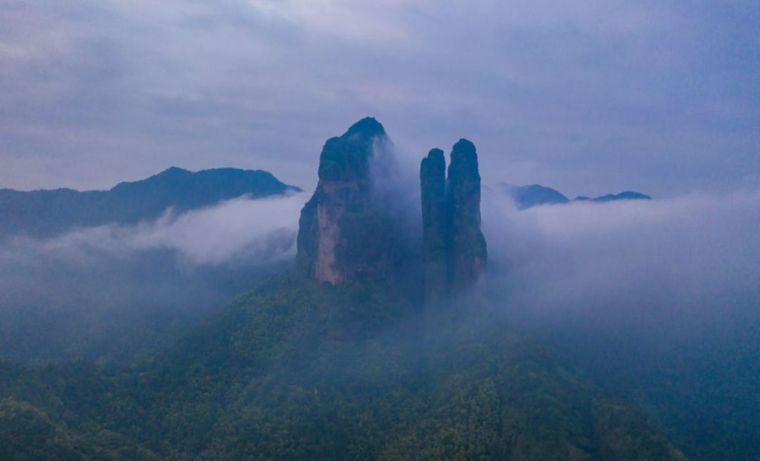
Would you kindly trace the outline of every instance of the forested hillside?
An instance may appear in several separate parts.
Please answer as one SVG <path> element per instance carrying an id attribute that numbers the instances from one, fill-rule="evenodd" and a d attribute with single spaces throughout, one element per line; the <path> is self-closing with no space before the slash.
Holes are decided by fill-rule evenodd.
<path id="1" fill-rule="evenodd" d="M 375 283 L 356 282 L 338 289 L 290 275 L 273 277 L 220 313 L 167 353 L 132 368 L 104 368 L 82 363 L 27 369 L 6 365 L 2 374 L 2 448 L 16 459 L 54 458 L 83 459 L 224 459 L 246 457 L 257 459 L 530 459 L 649 460 L 684 459 L 652 418 L 627 404 L 611 399 L 562 368 L 538 345 L 512 332 L 497 314 L 464 302 L 424 313 L 403 297 Z"/>

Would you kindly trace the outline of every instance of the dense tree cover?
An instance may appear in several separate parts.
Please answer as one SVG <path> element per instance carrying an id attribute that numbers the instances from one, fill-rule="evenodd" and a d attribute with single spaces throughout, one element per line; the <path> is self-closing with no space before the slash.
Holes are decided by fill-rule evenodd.
<path id="1" fill-rule="evenodd" d="M 631 315 L 615 313 L 622 317 L 612 321 L 606 313 L 595 312 L 593 316 L 606 329 L 602 333 L 594 326 L 582 327 L 565 318 L 557 319 L 562 330 L 552 329 L 552 338 L 541 338 L 542 343 L 550 347 L 564 364 L 571 366 L 605 390 L 625 397 L 627 401 L 649 408 L 672 433 L 672 439 L 692 459 L 733 461 L 760 459 L 760 383 L 760 323 L 755 312 L 731 312 L 717 311 L 707 320 L 701 319 L 702 326 L 689 317 L 699 315 L 689 309 L 680 315 L 664 312 L 648 312 L 646 318 L 635 318 Z"/>
<path id="2" fill-rule="evenodd" d="M 656 460 L 685 459 L 650 416 L 619 401 L 609 399 L 562 368 L 540 346 L 511 332 L 497 315 L 464 302 L 448 307 L 432 307 L 422 313 L 402 292 L 383 287 L 381 282 L 356 282 L 336 288 L 288 275 L 270 279 L 210 320 L 169 351 L 135 367 L 98 366 L 82 363 L 26 368 L 5 364 L 0 371 L 0 455 L 4 459 L 371 459 Z"/>

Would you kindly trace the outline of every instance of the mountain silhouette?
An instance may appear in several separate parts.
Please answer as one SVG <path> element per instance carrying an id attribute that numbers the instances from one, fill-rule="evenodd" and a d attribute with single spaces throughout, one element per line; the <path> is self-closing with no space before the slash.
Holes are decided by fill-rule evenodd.
<path id="1" fill-rule="evenodd" d="M 608 194 L 596 197 L 578 196 L 572 200 L 557 190 L 549 187 L 538 184 L 527 185 L 523 186 L 517 186 L 505 183 L 500 183 L 499 188 L 513 199 L 518 209 L 523 210 L 538 206 L 549 205 L 560 205 L 575 202 L 586 201 L 590 202 L 603 203 L 615 201 L 636 200 L 652 200 L 651 196 L 641 193 L 633 191 L 627 191 L 616 194 Z"/>
<path id="2" fill-rule="evenodd" d="M 78 191 L 71 189 L 20 191 L 0 188 L 0 238 L 21 234 L 36 237 L 48 237 L 77 228 L 111 224 L 133 224 L 143 220 L 154 219 L 170 208 L 180 212 L 213 205 L 221 201 L 246 195 L 255 198 L 259 198 L 299 191 L 297 187 L 284 184 L 268 172 L 260 170 L 246 170 L 231 168 L 220 168 L 193 172 L 177 167 L 171 167 L 155 175 L 142 180 L 120 183 L 108 191 Z"/>
<path id="3" fill-rule="evenodd" d="M 590 198 L 582 196 L 576 197 L 576 201 L 590 200 L 596 202 L 606 202 L 628 200 L 650 200 L 653 198 L 648 195 L 633 191 L 626 191 L 616 194 L 608 194 L 594 198 Z"/>

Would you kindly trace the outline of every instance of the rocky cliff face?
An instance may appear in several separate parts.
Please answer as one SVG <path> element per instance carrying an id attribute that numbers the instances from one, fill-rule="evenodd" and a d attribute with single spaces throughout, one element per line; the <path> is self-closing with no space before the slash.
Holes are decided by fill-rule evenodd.
<path id="1" fill-rule="evenodd" d="M 385 158 L 389 141 L 382 125 L 373 118 L 365 118 L 356 123 L 342 136 L 328 139 L 320 155 L 319 180 L 316 191 L 300 213 L 297 260 L 301 269 L 316 280 L 334 285 L 363 277 L 402 278 L 410 274 L 406 266 L 410 254 L 420 254 L 408 245 L 416 240 L 404 232 L 397 213 L 399 196 L 377 186 L 395 184 L 382 167 L 389 159 Z M 475 145 L 466 140 L 461 140 L 453 147 L 447 180 L 446 165 L 443 151 L 435 148 L 423 159 L 420 172 L 423 227 L 423 255 L 427 297 L 434 298 L 472 284 L 483 270 L 486 260 L 486 244 L 480 229 L 480 179 Z"/>
<path id="2" fill-rule="evenodd" d="M 348 280 L 367 275 L 384 275 L 391 271 L 396 264 L 397 250 L 391 217 L 386 214 L 383 206 L 375 198 L 373 192 L 372 165 L 378 160 L 375 155 L 382 155 L 388 139 L 383 126 L 373 118 L 368 117 L 356 123 L 342 136 L 329 139 L 324 146 L 320 158 L 318 185 L 312 197 L 303 208 L 299 222 L 298 249 L 298 261 L 301 268 L 317 280 L 336 285 Z"/>
<path id="3" fill-rule="evenodd" d="M 459 290 L 475 282 L 485 267 L 487 256 L 486 242 L 481 230 L 480 199 L 480 178 L 475 146 L 468 140 L 462 139 L 453 146 L 447 180 L 445 176 L 445 160 L 441 149 L 433 149 L 422 162 L 420 170 L 426 291 L 430 299 L 443 293 Z"/>

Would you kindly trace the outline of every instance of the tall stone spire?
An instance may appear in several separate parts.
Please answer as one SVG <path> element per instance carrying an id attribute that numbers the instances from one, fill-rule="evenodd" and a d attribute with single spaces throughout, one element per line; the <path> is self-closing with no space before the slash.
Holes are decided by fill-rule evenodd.
<path id="1" fill-rule="evenodd" d="M 448 285 L 447 260 L 446 247 L 447 232 L 445 166 L 445 160 L 443 151 L 437 148 L 431 150 L 426 158 L 422 160 L 420 172 L 423 230 L 423 242 L 424 272 L 426 280 L 426 297 L 430 299 L 446 294 Z"/>
<path id="2" fill-rule="evenodd" d="M 382 125 L 373 118 L 367 117 L 354 124 L 343 135 L 329 139 L 321 150 L 317 188 L 300 213 L 297 262 L 302 271 L 316 280 L 334 285 L 361 278 L 399 279 L 409 269 L 407 263 L 416 252 L 408 247 L 410 240 L 399 218 L 398 194 L 387 194 L 385 188 L 394 184 L 391 171 L 381 167 L 388 162 L 386 145 L 390 142 Z M 480 228 L 480 179 L 475 145 L 464 139 L 454 144 L 447 176 L 444 153 L 439 149 L 432 149 L 420 165 L 420 180 L 423 229 L 423 255 L 427 298 L 432 299 L 466 287 L 474 283 L 485 267 L 487 255 L 485 240 Z"/>
<path id="3" fill-rule="evenodd" d="M 481 231 L 480 198 L 481 183 L 475 146 L 468 140 L 462 139 L 453 146 L 447 180 L 443 152 L 434 148 L 422 162 L 420 171 L 426 289 L 428 300 L 449 292 L 457 291 L 474 283 L 485 268 L 487 257 L 486 241 Z"/>
<path id="4" fill-rule="evenodd" d="M 375 154 L 383 152 L 382 145 L 388 141 L 384 128 L 376 119 L 367 117 L 354 124 L 342 136 L 329 139 L 325 144 L 320 157 L 318 185 L 313 195 L 302 210 L 299 222 L 298 247 L 297 261 L 302 269 L 317 280 L 335 285 L 365 275 L 377 275 L 391 270 L 394 263 L 395 250 L 388 227 L 392 224 L 383 213 L 383 207 L 373 199 L 372 188 L 371 167 Z"/>
<path id="5" fill-rule="evenodd" d="M 480 210 L 481 186 L 476 149 L 473 143 L 465 139 L 460 139 L 453 147 L 448 171 L 447 190 L 448 223 L 449 233 L 448 243 L 449 251 L 448 256 L 449 284 L 455 290 L 473 284 L 485 268 L 487 256 L 486 242 L 481 230 L 481 215 Z"/>

